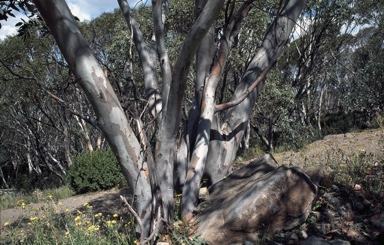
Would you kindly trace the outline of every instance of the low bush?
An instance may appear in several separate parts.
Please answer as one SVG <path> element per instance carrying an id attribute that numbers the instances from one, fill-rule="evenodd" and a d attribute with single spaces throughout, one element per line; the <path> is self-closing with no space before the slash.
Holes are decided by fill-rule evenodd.
<path id="1" fill-rule="evenodd" d="M 83 153 L 73 158 L 73 164 L 69 167 L 67 177 L 68 175 L 68 182 L 77 194 L 96 191 L 105 190 L 120 186 L 126 183 L 121 171 L 120 167 L 112 151 L 110 150 L 101 150 L 90 153 Z"/>

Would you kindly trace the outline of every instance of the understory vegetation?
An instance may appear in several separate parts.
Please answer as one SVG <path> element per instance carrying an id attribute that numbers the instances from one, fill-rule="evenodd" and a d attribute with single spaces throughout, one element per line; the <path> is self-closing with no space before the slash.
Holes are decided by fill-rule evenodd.
<path id="1" fill-rule="evenodd" d="M 366 245 L 378 234 L 367 219 L 383 210 L 382 201 L 384 197 L 384 153 L 373 149 L 384 149 L 384 128 L 373 130 L 351 133 L 349 137 L 342 135 L 331 135 L 326 139 L 312 143 L 294 151 L 287 151 L 273 154 L 277 162 L 282 164 L 300 166 L 310 175 L 312 171 L 321 171 L 324 175 L 321 183 L 319 196 L 313 206 L 311 214 L 306 223 L 290 232 L 300 234 L 304 229 L 307 233 L 322 236 L 327 232 L 320 227 L 330 225 L 338 232 L 329 237 L 357 241 L 365 241 Z M 0 243 L 9 244 L 49 244 L 53 242 L 61 244 L 133 244 L 138 241 L 135 229 L 137 221 L 124 205 L 120 204 L 119 212 L 111 213 L 97 202 L 84 203 L 78 209 L 69 211 L 64 208 L 60 199 L 67 197 L 68 193 L 72 193 L 69 188 L 62 187 L 56 190 L 36 191 L 31 195 L 23 194 L 1 194 L 1 209 L 15 207 L 23 216 L 16 222 L 7 222 L 3 225 Z M 197 237 L 190 237 L 189 231 L 193 228 L 177 218 L 174 226 L 166 230 L 159 239 L 175 244 L 205 244 Z M 338 194 L 346 213 L 350 212 L 354 214 L 353 218 L 340 217 L 330 223 L 325 222 L 319 214 L 330 209 L 336 197 L 329 198 L 329 193 Z M 259 150 L 255 150 L 252 155 L 243 156 L 238 158 L 240 166 L 264 153 Z M 261 244 L 271 240 L 280 240 L 273 234 L 261 234 Z M 32 209 L 28 204 L 30 202 L 40 202 L 46 204 L 45 207 Z M 363 138 L 373 139 L 372 132 L 382 136 L 374 138 L 372 145 L 367 145 Z M 176 195 L 175 200 L 176 209 L 180 205 L 181 195 Z M 355 206 L 365 202 L 365 208 Z M 348 234 L 348 230 L 354 231 L 355 236 Z"/>
<path id="2" fill-rule="evenodd" d="M 12 206 L 19 212 L 20 218 L 15 222 L 5 222 L 0 228 L 1 232 L 0 239 L 0 244 L 75 244 L 79 245 L 88 244 L 139 244 L 139 240 L 135 228 L 137 224 L 133 215 L 130 214 L 126 208 L 122 207 L 119 213 L 111 213 L 106 210 L 102 211 L 93 209 L 92 203 L 84 202 L 78 209 L 71 211 L 64 206 L 63 202 L 54 198 L 52 193 L 40 197 L 40 207 L 35 207 L 28 205 L 26 200 L 31 196 L 27 195 L 18 195 L 19 198 L 25 197 L 27 199 L 20 199 L 14 202 Z M 206 244 L 203 240 L 196 236 L 190 235 L 191 226 L 177 218 L 174 227 L 167 229 L 167 233 L 161 235 L 159 240 L 165 240 L 174 244 L 188 244 L 193 245 Z M 175 206 L 180 206 L 180 194 L 175 199 L 176 201 Z"/>
<path id="3" fill-rule="evenodd" d="M 90 153 L 83 153 L 73 158 L 73 164 L 69 167 L 67 175 L 68 179 L 68 183 L 75 192 L 76 194 L 80 194 L 84 193 L 110 189 L 116 187 L 126 186 L 126 182 L 116 159 L 111 150 L 100 150 Z"/>

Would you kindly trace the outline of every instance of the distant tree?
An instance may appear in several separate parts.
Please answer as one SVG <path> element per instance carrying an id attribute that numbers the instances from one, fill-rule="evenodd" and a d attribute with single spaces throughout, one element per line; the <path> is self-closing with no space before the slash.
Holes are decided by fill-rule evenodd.
<path id="1" fill-rule="evenodd" d="M 67 65 L 52 37 L 48 36 L 42 37 L 37 28 L 33 27 L 29 31 L 28 43 L 18 36 L 9 37 L 0 43 L 0 87 L 2 91 L 0 102 L 1 109 L 0 114 L 0 122 L 3 130 L 1 143 L 0 161 L 4 178 L 1 185 L 19 188 L 43 188 L 45 184 L 55 186 L 66 183 L 66 168 L 72 163 L 71 155 L 86 149 L 90 151 L 97 146 L 97 140 L 100 135 L 89 127 L 82 118 L 72 116 L 76 112 L 86 115 L 87 106 L 81 93 L 81 89 L 76 85 Z M 32 181 L 27 185 L 21 184 L 20 178 L 28 178 Z"/>

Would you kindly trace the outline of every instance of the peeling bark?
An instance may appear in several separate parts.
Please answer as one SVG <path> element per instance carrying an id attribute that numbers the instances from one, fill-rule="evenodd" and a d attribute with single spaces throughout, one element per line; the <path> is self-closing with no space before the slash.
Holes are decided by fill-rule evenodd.
<path id="1" fill-rule="evenodd" d="M 234 40 L 238 33 L 243 18 L 249 10 L 251 1 L 247 1 L 229 20 L 224 31 L 224 35 L 221 41 L 218 57 L 215 61 L 213 68 L 208 77 L 205 79 L 204 90 L 202 97 L 201 108 L 201 112 L 197 129 L 197 135 L 188 169 L 186 181 L 183 191 L 181 210 L 182 217 L 191 218 L 193 210 L 197 204 L 199 188 L 204 171 L 208 154 L 212 123 L 214 119 L 215 107 L 215 93 L 219 80 L 223 73 L 226 62 Z M 211 58 L 207 52 L 208 57 L 204 60 L 208 63 L 207 58 Z M 204 54 L 197 53 L 201 56 Z"/>
<path id="2" fill-rule="evenodd" d="M 227 111 L 224 122 L 221 129 L 221 133 L 217 133 L 210 143 L 210 149 L 205 173 L 209 176 L 212 182 L 214 183 L 222 179 L 229 171 L 233 162 L 236 157 L 237 150 L 242 140 L 255 102 L 263 86 L 261 81 L 253 91 L 249 93 L 247 97 L 238 104 Z M 274 21 L 269 27 L 261 45 L 258 51 L 248 66 L 246 71 L 239 85 L 236 89 L 233 100 L 235 100 L 241 97 L 267 68 L 273 65 L 282 51 L 289 38 L 291 32 L 297 19 L 305 5 L 305 0 L 286 0 L 281 2 L 281 6 Z"/>
<path id="3" fill-rule="evenodd" d="M 163 99 L 163 114 L 158 135 L 158 143 L 156 151 L 157 172 L 160 184 L 163 200 L 163 206 L 164 218 L 169 224 L 173 219 L 174 212 L 173 207 L 173 171 L 174 167 L 176 138 L 178 133 L 181 120 L 181 112 L 183 99 L 185 91 L 187 76 L 191 63 L 198 48 L 202 40 L 218 15 L 225 0 L 218 0 L 216 1 L 209 1 L 205 6 L 202 12 L 188 33 L 184 41 L 178 58 L 174 66 L 172 77 L 172 82 L 169 91 L 169 96 Z"/>
<path id="4" fill-rule="evenodd" d="M 85 92 L 92 105 L 97 117 L 97 123 L 115 154 L 126 178 L 129 186 L 134 192 L 137 197 L 137 211 L 141 218 L 144 224 L 149 224 L 151 217 L 151 204 L 152 196 L 148 178 L 148 170 L 141 154 L 141 147 L 130 126 L 123 110 L 115 93 L 110 83 L 104 74 L 103 70 L 92 53 L 86 41 L 81 33 L 75 20 L 64 0 L 53 0 L 48 2 L 40 0 L 34 0 L 36 6 L 51 32 L 77 80 Z M 150 231 L 143 231 L 147 233 Z"/>
<path id="5" fill-rule="evenodd" d="M 156 48 L 153 41 L 153 45 L 149 48 L 147 47 L 141 31 L 130 9 L 129 3 L 125 0 L 118 0 L 119 6 L 122 11 L 129 28 L 131 30 L 136 49 L 138 53 L 143 70 L 145 93 L 148 100 L 149 105 L 149 109 L 152 115 L 160 121 L 161 117 L 160 113 L 162 109 L 162 106 L 160 93 L 156 75 L 156 52 Z"/>

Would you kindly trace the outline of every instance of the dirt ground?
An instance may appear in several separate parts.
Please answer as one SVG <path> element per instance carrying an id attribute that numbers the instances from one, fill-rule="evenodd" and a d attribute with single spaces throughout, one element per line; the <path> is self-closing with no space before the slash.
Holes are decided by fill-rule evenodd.
<path id="1" fill-rule="evenodd" d="M 310 166 L 317 164 L 325 165 L 330 164 L 335 164 L 335 158 L 338 159 L 341 163 L 346 160 L 346 158 L 355 156 L 362 153 L 370 155 L 380 161 L 384 154 L 384 129 L 375 129 L 362 132 L 332 135 L 325 136 L 323 140 L 316 141 L 297 151 L 289 151 L 273 155 L 280 164 L 289 165 L 296 165 L 301 167 Z"/>
<path id="2" fill-rule="evenodd" d="M 323 139 L 312 143 L 297 151 L 292 151 L 275 154 L 274 157 L 278 163 L 290 166 L 294 165 L 302 167 L 308 173 L 319 166 L 323 172 L 324 178 L 319 189 L 318 197 L 313 206 L 312 212 L 308 218 L 306 223 L 291 231 L 278 233 L 272 240 L 286 244 L 299 244 L 308 237 L 314 237 L 327 242 L 337 239 L 347 241 L 351 244 L 384 244 L 384 205 L 383 201 L 384 195 L 384 129 L 376 129 L 357 133 L 351 133 L 327 136 Z"/>
<path id="3" fill-rule="evenodd" d="M 93 207 L 92 209 L 94 213 L 99 213 L 108 214 L 112 215 L 116 213 L 122 216 L 126 215 L 128 211 L 121 201 L 120 196 L 121 195 L 125 197 L 129 200 L 131 196 L 131 194 L 128 188 L 124 188 L 119 190 L 112 190 L 100 192 L 74 196 L 69 198 L 58 200 L 62 203 L 62 207 L 56 206 L 59 210 L 64 211 L 67 209 L 71 212 L 84 209 L 83 204 L 87 203 Z M 48 203 L 33 203 L 26 205 L 25 210 L 20 207 L 10 209 L 2 210 L 0 212 L 0 222 L 1 226 L 0 229 L 2 228 L 5 222 L 13 223 L 19 221 L 21 222 L 23 218 L 38 215 L 35 210 L 44 210 L 44 207 L 48 206 Z"/>
<path id="4" fill-rule="evenodd" d="M 364 244 L 380 232 L 384 228 L 384 209 L 382 203 L 374 203 L 358 193 L 349 193 L 347 198 L 344 196 L 346 187 L 331 185 L 331 189 L 323 190 L 316 205 L 320 206 L 313 213 L 314 217 L 309 218 L 315 221 L 301 227 L 297 232 L 309 235 L 313 234 L 323 239 L 334 238 L 344 238 L 350 241 L 353 237 L 348 236 L 348 232 L 352 232 L 356 236 L 363 237 L 361 241 L 357 239 L 357 244 Z M 323 140 L 317 141 L 297 151 L 292 151 L 274 154 L 274 157 L 279 164 L 299 166 L 305 168 L 316 165 L 321 165 L 327 170 L 331 171 L 335 168 L 335 164 L 343 165 L 347 164 L 347 160 L 362 154 L 366 154 L 377 160 L 377 164 L 380 174 L 375 176 L 384 182 L 383 176 L 384 168 L 384 129 L 376 129 L 357 133 L 350 133 L 338 135 L 332 135 L 326 136 Z M 114 190 L 76 196 L 66 199 L 60 200 L 63 205 L 60 209 L 65 210 L 74 211 L 78 209 L 82 209 L 84 203 L 88 203 L 93 206 L 94 213 L 113 214 L 126 215 L 128 211 L 121 201 L 119 196 L 131 197 L 130 191 L 127 188 L 119 190 Z M 11 223 L 20 221 L 22 217 L 28 217 L 37 213 L 29 213 L 19 208 L 15 208 L 0 211 L 0 231 L 6 221 Z M 333 211 L 330 202 L 341 202 L 346 207 L 348 215 L 344 217 L 336 206 Z M 339 221 L 341 220 L 346 222 L 350 225 L 368 227 L 365 229 L 345 229 L 345 223 Z M 33 210 L 33 208 L 41 208 L 42 204 L 29 204 L 25 210 Z M 333 216 L 340 225 L 340 226 L 329 216 L 328 212 L 334 212 Z M 359 211 L 356 207 L 362 203 L 364 209 Z M 327 218 L 324 220 L 321 219 L 327 211 Z M 379 228 L 372 226 L 374 222 L 378 224 Z M 355 218 L 351 219 L 350 214 L 352 212 Z M 291 235 L 283 234 L 285 238 Z M 377 233 L 368 233 L 372 230 Z M 358 217 L 363 217 L 361 221 Z M 294 245 L 298 240 L 293 242 Z M 381 229 L 379 225 L 383 225 Z M 356 202 L 357 199 L 361 201 Z M 322 209 L 323 206 L 327 208 Z"/>

